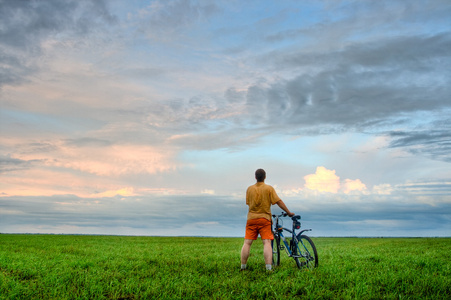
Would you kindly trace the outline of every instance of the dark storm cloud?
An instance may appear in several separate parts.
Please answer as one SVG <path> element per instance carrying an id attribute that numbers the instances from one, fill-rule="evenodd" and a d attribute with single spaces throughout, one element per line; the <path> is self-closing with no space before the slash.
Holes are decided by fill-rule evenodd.
<path id="1" fill-rule="evenodd" d="M 13 157 L 17 154 L 26 156 L 30 155 L 46 153 L 50 153 L 54 152 L 58 150 L 58 146 L 48 142 L 42 141 L 44 142 L 32 142 L 21 144 L 17 144 L 12 148 L 8 149 L 7 154 L 0 154 L 0 173 L 14 172 L 19 170 L 23 170 L 30 169 L 45 165 L 48 161 L 48 158 L 36 159 L 24 159 Z"/>
<path id="2" fill-rule="evenodd" d="M 327 211 L 313 211 L 304 214 L 305 218 L 303 225 L 308 228 L 313 228 L 312 235 L 351 236 L 405 236 L 409 237 L 422 236 L 451 236 L 451 230 L 449 227 L 451 208 L 450 204 L 440 204 L 436 206 L 432 206 L 425 204 L 395 205 L 373 206 L 369 206 L 365 203 L 366 208 L 348 207 L 347 211 L 340 207 L 335 207 L 338 209 Z"/>
<path id="3" fill-rule="evenodd" d="M 241 236 L 247 212 L 247 207 L 244 202 L 225 196 L 166 196 L 124 197 L 118 196 L 110 198 L 86 199 L 70 195 L 54 197 L 0 197 L 0 207 L 2 214 L 0 232 L 16 232 L 22 225 L 31 228 L 64 228 L 64 226 L 74 226 L 79 233 L 91 233 L 92 228 L 111 228 L 110 234 L 121 228 L 127 228 L 132 233 L 139 229 L 149 235 L 163 235 L 169 231 L 173 235 L 181 234 L 198 235 L 218 235 L 218 233 L 208 229 L 209 224 L 218 224 L 228 229 L 219 235 Z M 356 235 L 389 236 L 400 234 L 407 236 L 419 236 L 426 235 L 449 236 L 451 232 L 447 229 L 451 207 L 444 198 L 433 205 L 410 200 L 416 196 L 408 189 L 398 194 L 382 197 L 375 195 L 369 195 L 357 198 L 353 201 L 341 202 L 335 201 L 327 195 L 311 198 L 285 200 L 292 210 L 301 215 L 304 228 L 313 228 L 313 236 L 323 235 L 342 236 Z M 185 231 L 194 224 L 203 224 L 195 232 Z M 272 212 L 277 213 L 280 209 L 274 207 Z M 440 186 L 432 189 L 444 189 Z M 115 234 L 124 234 L 123 230 Z"/>
<path id="4" fill-rule="evenodd" d="M 449 200 L 451 193 L 451 184 L 447 182 L 419 182 L 410 184 L 395 186 L 391 194 L 387 195 L 370 194 L 350 197 L 345 201 L 338 195 L 323 194 L 312 197 L 302 198 L 296 201 L 287 200 L 287 205 L 290 205 L 291 209 L 302 215 L 303 226 L 314 229 L 313 235 L 354 236 L 451 236 L 451 230 L 449 226 L 451 210 L 451 204 Z"/>
<path id="5" fill-rule="evenodd" d="M 38 226 L 44 224 L 49 227 L 73 226 L 82 227 L 112 227 L 145 228 L 157 236 L 167 228 L 180 229 L 189 224 L 199 222 L 207 223 L 216 222 L 232 227 L 237 223 L 241 223 L 247 212 L 243 208 L 242 203 L 226 197 L 194 196 L 166 196 L 128 197 L 124 198 L 120 196 L 110 198 L 88 199 L 81 198 L 71 195 L 62 195 L 51 197 L 4 197 L 0 198 L 0 208 L 3 213 L 0 225 L 0 232 L 6 228 L 18 225 Z M 203 235 L 201 231 L 192 235 Z"/>
<path id="6" fill-rule="evenodd" d="M 276 132 L 303 134 L 326 134 L 351 130 L 381 133 L 381 129 L 412 121 L 411 116 L 419 112 L 437 111 L 451 107 L 451 53 L 446 49 L 451 49 L 451 36 L 448 32 L 427 36 L 405 36 L 381 38 L 371 42 L 353 43 L 346 47 L 325 51 L 273 52 L 259 58 L 259 64 L 266 65 L 269 72 L 287 72 L 295 75 L 291 78 L 280 78 L 270 83 L 257 83 L 244 90 L 239 91 L 232 87 L 226 89 L 224 95 L 225 102 L 214 102 L 199 97 L 198 101 L 185 101 L 180 99 L 177 106 L 165 104 L 161 106 L 156 119 L 166 116 L 172 121 L 176 121 L 183 125 L 181 129 L 196 125 L 204 125 L 212 119 L 218 120 L 229 111 L 239 111 L 245 103 L 245 109 L 226 120 L 230 130 L 222 128 L 205 133 L 198 131 L 194 143 L 201 149 L 203 139 L 210 141 L 208 148 L 221 147 L 221 143 L 215 143 L 214 135 L 223 136 L 226 131 L 238 141 L 243 134 L 271 133 Z M 394 140 L 391 147 L 402 147 L 402 140 Z M 437 123 L 447 117 L 443 115 L 436 115 Z M 446 138 L 442 137 L 442 146 L 446 146 Z M 436 159 L 444 159 L 437 154 Z M 190 137 L 185 137 L 188 144 Z"/>
<path id="7" fill-rule="evenodd" d="M 435 122 L 443 124 L 439 128 L 431 123 L 418 132 L 414 125 L 401 132 L 393 132 L 388 136 L 392 138 L 391 147 L 405 147 L 409 152 L 425 154 L 434 159 L 450 161 L 450 145 L 449 125 L 445 125 L 449 119 L 446 113 L 440 114 L 435 112 L 451 109 L 451 51 L 451 33 L 441 33 L 436 35 L 426 36 L 408 36 L 384 39 L 363 43 L 354 43 L 346 47 L 332 51 L 319 52 L 273 53 L 265 56 L 261 63 L 266 62 L 269 70 L 276 72 L 288 72 L 297 75 L 290 79 L 281 79 L 270 84 L 256 84 L 248 88 L 246 94 L 247 118 L 252 126 L 291 133 L 302 134 L 325 134 L 353 130 L 383 134 L 382 128 L 393 127 L 415 121 L 415 115 L 421 112 L 435 113 Z"/>
<path id="8" fill-rule="evenodd" d="M 25 82 L 25 77 L 35 69 L 29 63 L 25 63 L 19 56 L 12 54 L 5 53 L 4 48 L 0 46 L 0 61 L 2 64 L 0 67 L 0 86 L 7 84 L 19 84 Z"/>
<path id="9" fill-rule="evenodd" d="M 39 162 L 39 160 L 24 160 L 13 158 L 9 155 L 0 155 L 0 174 L 10 172 L 27 169 L 31 168 L 35 163 Z"/>
<path id="10" fill-rule="evenodd" d="M 432 129 L 407 132 L 408 131 L 395 131 L 390 133 L 392 140 L 389 147 L 396 148 L 404 148 L 411 153 L 425 155 L 433 159 L 442 160 L 447 162 L 451 162 L 451 125 L 447 128 L 439 129 Z"/>
<path id="11" fill-rule="evenodd" d="M 73 36 L 78 37 L 86 35 L 93 31 L 101 30 L 104 24 L 113 24 L 117 20 L 110 13 L 104 1 L 96 1 L 92 0 L 80 1 L 76 0 L 72 1 L 26 1 L 4 0 L 0 2 L 0 57 L 2 64 L 0 71 L 0 86 L 7 84 L 17 84 L 22 82 L 33 72 L 38 68 L 33 59 L 41 54 L 42 41 L 52 36 L 67 37 Z"/>
<path id="12" fill-rule="evenodd" d="M 3 45 L 8 45 L 17 48 L 28 48 L 39 47 L 39 42 L 50 35 L 57 34 L 67 30 L 76 34 L 86 34 L 94 27 L 98 27 L 101 23 L 106 22 L 111 23 L 115 21 L 115 17 L 110 14 L 104 1 L 80 1 L 76 0 L 72 1 L 23 1 L 5 0 L 1 2 L 0 16 L 1 28 L 0 37 Z"/>
<path id="13" fill-rule="evenodd" d="M 385 120 L 403 113 L 433 110 L 451 106 L 451 70 L 451 53 L 445 49 L 451 49 L 451 37 L 448 33 L 431 37 L 405 37 L 349 46 L 336 52 L 316 53 L 301 53 L 286 55 L 274 55 L 274 66 L 304 73 L 291 79 L 274 83 L 270 87 L 254 86 L 248 89 L 247 101 L 251 115 L 257 120 L 271 121 L 277 118 L 289 124 L 307 125 L 316 124 L 333 124 L 350 127 L 363 125 L 373 120 Z M 309 74 L 304 74 L 309 69 L 320 70 Z M 255 104 L 262 109 L 255 111 Z"/>

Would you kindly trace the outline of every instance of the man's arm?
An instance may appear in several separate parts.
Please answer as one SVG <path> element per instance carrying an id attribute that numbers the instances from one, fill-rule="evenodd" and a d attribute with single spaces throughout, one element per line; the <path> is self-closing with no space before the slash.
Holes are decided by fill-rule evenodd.
<path id="1" fill-rule="evenodd" d="M 295 214 L 290 211 L 286 206 L 284 202 L 281 200 L 279 200 L 279 201 L 275 203 L 291 217 L 293 217 Z"/>

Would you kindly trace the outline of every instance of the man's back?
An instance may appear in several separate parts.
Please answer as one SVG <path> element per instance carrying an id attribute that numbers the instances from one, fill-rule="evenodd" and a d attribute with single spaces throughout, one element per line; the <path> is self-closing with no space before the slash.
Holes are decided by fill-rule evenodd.
<path id="1" fill-rule="evenodd" d="M 258 182 L 247 189 L 246 196 L 246 203 L 249 207 L 248 220 L 252 219 L 263 218 L 271 220 L 271 206 L 281 200 L 276 193 L 273 187 L 262 182 Z"/>

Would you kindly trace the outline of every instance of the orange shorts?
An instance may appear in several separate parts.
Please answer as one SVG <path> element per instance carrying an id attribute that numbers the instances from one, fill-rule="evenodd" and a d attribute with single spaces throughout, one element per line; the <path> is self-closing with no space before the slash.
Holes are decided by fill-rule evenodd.
<path id="1" fill-rule="evenodd" d="M 260 218 L 256 219 L 252 219 L 247 221 L 246 228 L 245 239 L 254 240 L 256 240 L 259 233 L 262 239 L 268 239 L 272 240 L 274 239 L 273 234 L 271 228 L 271 221 L 264 218 Z"/>

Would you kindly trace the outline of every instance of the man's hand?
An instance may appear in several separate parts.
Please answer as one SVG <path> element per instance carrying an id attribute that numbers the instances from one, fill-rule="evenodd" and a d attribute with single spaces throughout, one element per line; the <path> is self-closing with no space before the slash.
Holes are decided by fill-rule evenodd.
<path id="1" fill-rule="evenodd" d="M 290 211 L 286 206 L 282 200 L 279 200 L 279 201 L 275 203 L 291 217 L 293 217 L 295 214 Z"/>

